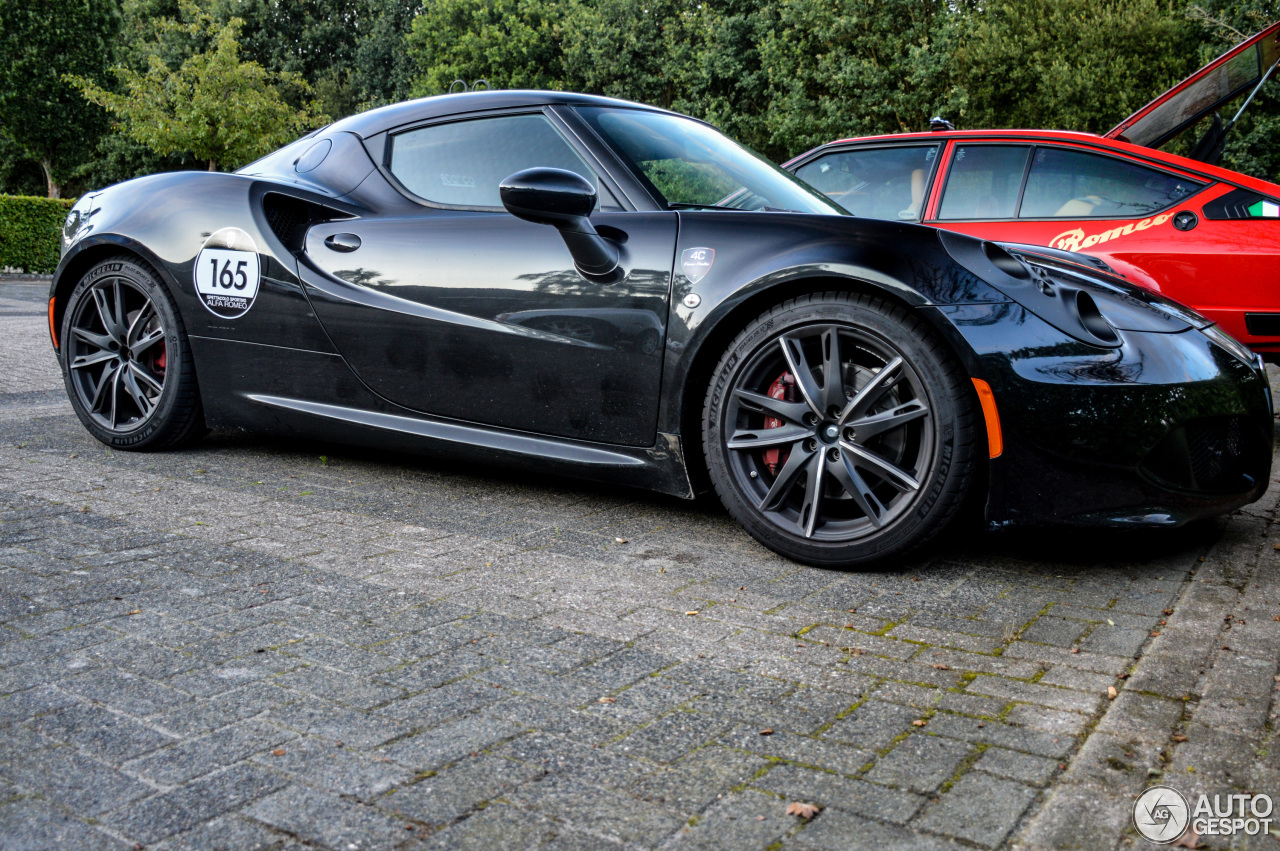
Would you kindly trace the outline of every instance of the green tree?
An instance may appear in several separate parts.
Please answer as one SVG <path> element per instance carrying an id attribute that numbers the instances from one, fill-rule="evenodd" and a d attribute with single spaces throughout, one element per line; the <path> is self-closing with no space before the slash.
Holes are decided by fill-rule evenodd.
<path id="1" fill-rule="evenodd" d="M 86 97 L 121 118 L 123 132 L 159 155 L 188 152 L 215 171 L 219 164 L 234 167 L 252 160 L 288 142 L 306 128 L 316 126 L 327 120 L 308 101 L 299 109 L 286 101 L 287 89 L 300 99 L 310 92 L 303 78 L 291 72 L 269 72 L 257 63 L 241 61 L 237 39 L 243 22 L 236 17 L 221 25 L 192 4 L 184 2 L 185 23 L 166 18 L 156 25 L 160 33 L 184 33 L 192 37 L 207 36 L 211 43 L 209 49 L 191 55 L 174 71 L 156 53 L 151 55 L 146 73 L 123 67 L 113 69 L 123 85 L 123 93 L 113 92 L 82 76 L 67 77 Z"/>
<path id="2" fill-rule="evenodd" d="M 81 98 L 59 76 L 68 71 L 96 84 L 105 80 L 105 71 L 113 60 L 114 43 L 121 22 L 117 4 L 111 0 L 0 0 L 0 123 L 3 133 L 19 145 L 42 169 L 48 197 L 61 198 L 62 185 L 93 150 L 95 141 L 105 128 L 105 117 L 100 109 Z"/>
<path id="3" fill-rule="evenodd" d="M 422 71 L 414 80 L 412 93 L 417 96 L 445 93 L 456 78 L 471 82 L 484 78 L 498 88 L 563 89 L 564 72 L 560 22 L 566 17 L 565 4 L 547 0 L 433 0 L 414 21 L 406 42 L 407 50 Z"/>
<path id="4" fill-rule="evenodd" d="M 950 62 L 956 86 L 967 95 L 967 106 L 959 116 L 966 126 L 1053 128 L 1103 133 L 1198 66 L 1199 29 L 1186 15 L 1184 4 L 1167 0 L 985 0 L 980 13 L 967 16 Z"/>
<path id="5" fill-rule="evenodd" d="M 948 62 L 956 42 L 956 32 L 968 12 L 963 4 L 936 0 L 793 0 L 778 5 L 778 20 L 764 36 L 759 50 L 769 89 L 768 108 L 759 115 L 768 136 L 760 145 L 769 155 L 782 158 L 838 137 L 926 129 L 929 116 L 939 112 L 955 115 L 964 101 L 949 79 Z"/>

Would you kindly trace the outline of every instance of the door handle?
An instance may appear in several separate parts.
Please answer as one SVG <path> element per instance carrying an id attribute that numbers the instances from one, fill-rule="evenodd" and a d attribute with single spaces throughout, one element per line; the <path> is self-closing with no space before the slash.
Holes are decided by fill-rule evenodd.
<path id="1" fill-rule="evenodd" d="M 336 233 L 325 238 L 324 243 L 327 248 L 339 252 L 353 252 L 361 246 L 361 240 L 357 235 L 350 233 Z"/>

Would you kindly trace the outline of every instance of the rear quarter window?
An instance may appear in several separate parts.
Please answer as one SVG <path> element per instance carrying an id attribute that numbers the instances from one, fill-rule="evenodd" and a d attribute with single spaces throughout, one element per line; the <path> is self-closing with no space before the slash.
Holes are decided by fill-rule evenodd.
<path id="1" fill-rule="evenodd" d="M 1039 147 L 1035 153 L 1023 196 L 1020 218 L 1138 218 L 1164 210 L 1198 191 L 1204 184 L 1114 157 L 1061 148 Z"/>

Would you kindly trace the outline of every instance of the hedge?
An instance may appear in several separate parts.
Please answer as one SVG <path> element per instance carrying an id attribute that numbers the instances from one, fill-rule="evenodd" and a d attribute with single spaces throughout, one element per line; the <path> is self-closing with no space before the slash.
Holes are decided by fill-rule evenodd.
<path id="1" fill-rule="evenodd" d="M 27 196 L 0 195 L 0 270 L 7 268 L 20 269 L 28 273 L 50 273 L 55 269 L 59 260 L 62 228 L 74 200 L 55 199 Z"/>

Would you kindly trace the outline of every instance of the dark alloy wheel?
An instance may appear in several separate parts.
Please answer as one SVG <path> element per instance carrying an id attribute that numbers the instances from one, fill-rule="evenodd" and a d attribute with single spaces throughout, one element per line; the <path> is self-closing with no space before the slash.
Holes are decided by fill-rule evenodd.
<path id="1" fill-rule="evenodd" d="M 908 550 L 932 536 L 953 517 L 963 501 L 975 460 L 974 412 L 967 381 L 948 352 L 919 319 L 897 305 L 869 297 L 846 294 L 820 294 L 786 302 L 753 321 L 731 345 L 715 371 L 704 409 L 704 448 L 714 485 L 729 511 L 762 543 L 792 558 L 817 564 L 846 566 Z"/>
<path id="2" fill-rule="evenodd" d="M 151 268 L 121 257 L 93 266 L 77 285 L 67 302 L 62 329 L 64 376 L 70 398 L 80 419 L 101 442 L 122 449 L 152 449 L 175 445 L 203 433 L 203 419 L 188 342 L 171 298 Z"/>

